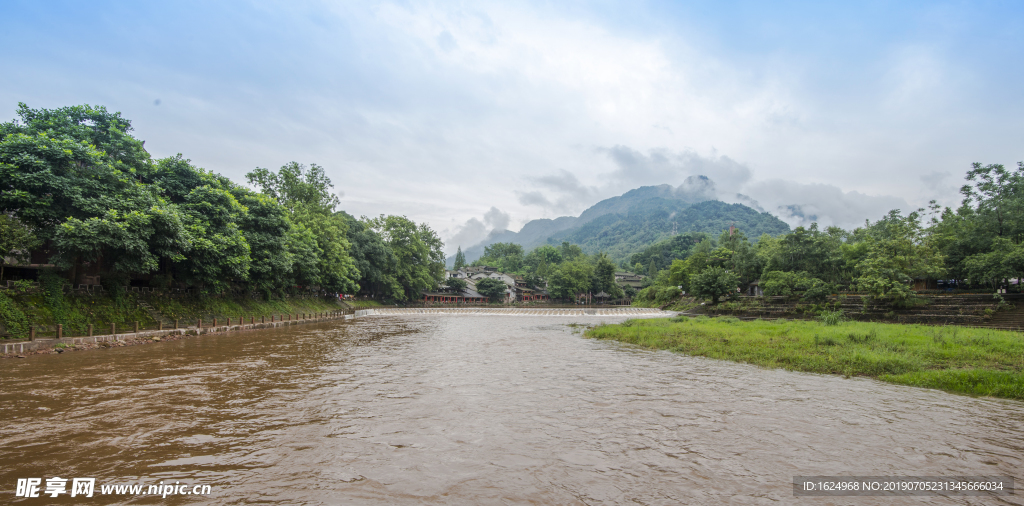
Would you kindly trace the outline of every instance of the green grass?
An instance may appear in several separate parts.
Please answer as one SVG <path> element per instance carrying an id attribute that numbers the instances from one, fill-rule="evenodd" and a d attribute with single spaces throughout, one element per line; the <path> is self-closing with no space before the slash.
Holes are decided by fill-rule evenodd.
<path id="1" fill-rule="evenodd" d="M 330 300 L 315 298 L 302 299 L 298 298 L 278 299 L 269 301 L 240 297 L 189 297 L 172 299 L 155 296 L 145 298 L 152 306 L 169 319 L 180 319 L 190 321 L 200 318 L 210 322 L 215 317 L 220 318 L 231 317 L 236 318 L 240 316 L 246 317 L 275 316 L 300 313 L 325 312 L 341 309 L 341 306 Z"/>
<path id="2" fill-rule="evenodd" d="M 180 319 L 182 324 L 190 325 L 200 318 L 209 323 L 216 317 L 220 319 L 256 316 L 257 321 L 261 316 L 280 316 L 286 314 L 326 312 L 342 309 L 334 300 L 315 298 L 294 298 L 265 301 L 242 297 L 191 297 L 173 298 L 155 295 L 142 295 L 132 292 L 121 294 L 115 298 L 104 294 L 94 295 L 71 293 L 49 293 L 41 291 L 5 290 L 0 298 L 0 333 L 12 338 L 26 338 L 28 325 L 36 326 L 39 337 L 52 336 L 56 324 L 62 324 L 66 336 L 83 335 L 90 323 L 100 332 L 112 323 L 123 329 L 133 326 L 135 321 L 140 322 L 140 328 L 156 328 L 157 322 L 139 304 L 144 300 L 170 320 Z"/>
<path id="3" fill-rule="evenodd" d="M 748 363 L 764 367 L 850 376 L 867 376 L 893 383 L 939 389 L 963 394 L 1024 400 L 1024 335 L 1016 332 L 972 328 L 856 322 L 846 322 L 827 326 L 819 322 L 766 320 L 740 321 L 735 318 L 678 317 L 671 319 L 629 320 L 619 325 L 603 325 L 590 329 L 585 335 L 599 339 L 613 339 L 650 348 L 663 349 L 686 354 Z"/>
<path id="4" fill-rule="evenodd" d="M 383 306 L 383 304 L 375 300 L 346 300 L 345 303 L 353 307 L 358 308 L 368 308 L 379 307 Z"/>

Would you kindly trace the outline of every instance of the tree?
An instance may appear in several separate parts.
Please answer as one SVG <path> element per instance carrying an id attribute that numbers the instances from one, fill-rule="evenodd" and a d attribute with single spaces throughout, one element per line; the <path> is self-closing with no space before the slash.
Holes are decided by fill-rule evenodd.
<path id="1" fill-rule="evenodd" d="M 694 276 L 691 282 L 691 290 L 693 295 L 698 298 L 711 300 L 712 304 L 717 304 L 719 297 L 735 295 L 739 279 L 737 275 L 721 267 L 711 267 L 702 271 Z"/>
<path id="2" fill-rule="evenodd" d="M 920 224 L 920 216 L 918 210 L 903 217 L 899 210 L 893 210 L 881 220 L 867 227 L 864 239 L 866 246 L 866 254 L 856 267 L 859 277 L 855 280 L 858 288 L 869 293 L 877 299 L 900 304 L 906 302 L 912 295 L 910 284 L 914 279 L 936 279 L 944 273 L 943 257 L 929 240 Z"/>
<path id="3" fill-rule="evenodd" d="M 491 278 L 484 278 L 476 281 L 476 291 L 488 298 L 491 303 L 504 301 L 508 288 L 508 287 L 502 280 Z"/>
<path id="4" fill-rule="evenodd" d="M 333 213 L 340 200 L 331 190 L 333 184 L 321 166 L 312 163 L 309 167 L 292 161 L 282 167 L 276 172 L 263 168 L 258 168 L 245 175 L 249 183 L 261 189 L 263 193 L 277 200 L 290 211 L 304 210 L 308 212 L 318 212 L 325 215 Z"/>
<path id="5" fill-rule="evenodd" d="M 259 167 L 246 175 L 248 182 L 260 189 L 262 193 L 275 200 L 288 211 L 290 222 L 294 225 L 288 243 L 295 258 L 294 284 L 307 287 L 318 287 L 333 292 L 352 293 L 358 291 L 359 272 L 350 253 L 351 245 L 348 240 L 348 220 L 335 211 L 340 199 L 332 192 L 333 184 L 323 168 L 313 163 L 308 167 L 294 161 L 282 166 L 277 172 Z"/>
<path id="6" fill-rule="evenodd" d="M 500 242 L 486 246 L 482 257 L 473 263 L 476 265 L 489 265 L 497 267 L 500 271 L 512 273 L 518 272 L 523 268 L 524 256 L 522 246 L 514 243 L 501 243 Z"/>
<path id="7" fill-rule="evenodd" d="M 459 270 L 466 266 L 466 260 L 465 256 L 461 250 L 461 246 L 459 246 L 456 253 L 454 261 L 453 270 Z"/>
<path id="8" fill-rule="evenodd" d="M 247 281 L 251 258 L 251 248 L 237 224 L 244 219 L 248 212 L 229 191 L 207 185 L 190 190 L 182 207 L 185 227 L 191 239 L 191 248 L 186 256 L 177 263 L 179 276 L 189 284 L 203 287 L 214 292 L 221 292 L 228 288 L 231 281 Z"/>
<path id="9" fill-rule="evenodd" d="M 378 234 L 369 228 L 367 224 L 354 218 L 343 211 L 341 215 L 348 221 L 348 237 L 351 247 L 351 254 L 357 269 L 360 274 L 359 285 L 361 291 L 371 295 L 375 298 L 382 298 L 390 300 L 400 300 L 403 296 L 404 290 L 396 277 L 398 260 L 394 253 Z"/>
<path id="10" fill-rule="evenodd" d="M 968 183 L 961 188 L 961 193 L 964 197 L 960 207 L 954 211 L 948 207 L 943 210 L 932 201 L 931 206 L 933 215 L 929 238 L 945 259 L 945 265 L 948 275 L 956 279 L 968 279 L 973 284 L 982 283 L 994 288 L 1003 283 L 1010 277 L 1018 277 L 1022 271 L 1014 269 L 1008 256 L 1024 242 L 1024 162 L 1020 162 L 1015 170 L 1007 170 L 1003 165 L 995 164 L 984 166 L 975 162 L 966 177 Z"/>
<path id="11" fill-rule="evenodd" d="M 582 249 L 578 245 L 563 241 L 560 248 L 561 250 L 561 256 L 563 261 L 572 261 L 584 256 Z"/>
<path id="12" fill-rule="evenodd" d="M 417 225 L 404 216 L 388 216 L 382 215 L 377 218 L 363 220 L 367 227 L 377 233 L 395 256 L 393 279 L 402 288 L 402 292 L 392 294 L 396 300 L 418 299 L 421 291 L 435 287 L 444 279 L 445 266 L 444 261 L 443 244 L 434 231 L 426 224 Z"/>
<path id="13" fill-rule="evenodd" d="M 540 277 L 548 277 L 552 268 L 562 262 L 562 253 L 559 248 L 549 245 L 541 245 L 528 253 L 524 260 L 524 264 L 525 268 Z"/>
<path id="14" fill-rule="evenodd" d="M 604 292 L 614 299 L 622 298 L 622 290 L 615 282 L 615 265 L 606 254 L 600 253 L 595 257 L 593 278 L 591 284 L 591 289 L 596 293 Z"/>
<path id="15" fill-rule="evenodd" d="M 445 286 L 447 286 L 448 290 L 456 293 L 460 293 L 466 289 L 468 285 L 464 279 L 453 277 L 451 277 L 445 280 Z"/>
<path id="16" fill-rule="evenodd" d="M 250 247 L 251 260 L 248 279 L 252 288 L 260 291 L 267 295 L 279 291 L 293 282 L 293 271 L 296 260 L 298 247 L 294 231 L 285 208 L 267 195 L 254 193 L 244 188 L 235 186 L 232 191 L 239 203 L 249 211 L 239 220 L 238 226 Z M 314 261 L 302 255 L 303 266 L 307 268 Z M 313 238 L 308 238 L 305 247 L 312 249 Z"/>
<path id="17" fill-rule="evenodd" d="M 811 289 L 815 282 L 820 280 L 809 276 L 807 272 L 770 271 L 765 273 L 761 279 L 761 286 L 766 296 L 784 296 L 789 297 L 797 295 Z"/>
<path id="18" fill-rule="evenodd" d="M 582 257 L 578 259 L 561 264 L 557 270 L 552 274 L 549 284 L 549 292 L 553 298 L 562 299 L 574 299 L 579 295 L 590 292 L 594 271 L 594 267 Z"/>
<path id="19" fill-rule="evenodd" d="M 15 261 L 22 262 L 27 262 L 29 251 L 36 246 L 39 242 L 31 230 L 17 219 L 5 214 L 0 214 L 0 254 L 4 257 L 12 257 Z M 0 279 L 3 279 L 3 264 L 6 260 L 0 263 Z"/>
<path id="20" fill-rule="evenodd" d="M 21 120 L 0 124 L 0 180 L 4 181 L 0 195 L 0 212 L 14 215 L 54 252 L 54 262 L 68 269 L 69 277 L 77 283 L 84 272 L 83 264 L 104 259 L 104 269 L 132 270 L 141 274 L 158 268 L 160 258 L 175 257 L 188 246 L 176 211 L 158 197 L 155 190 L 143 183 L 152 171 L 151 161 L 141 142 L 130 135 L 131 123 L 116 113 L 108 113 L 105 108 L 86 105 L 52 109 L 33 109 L 19 103 L 18 114 Z M 110 238 L 95 235 L 111 233 Z"/>

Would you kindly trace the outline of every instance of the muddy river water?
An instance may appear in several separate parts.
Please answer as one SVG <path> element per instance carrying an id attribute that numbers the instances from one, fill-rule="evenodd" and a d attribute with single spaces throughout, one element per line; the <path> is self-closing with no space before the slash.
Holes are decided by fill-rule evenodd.
<path id="1" fill-rule="evenodd" d="M 368 317 L 350 321 L 253 332 L 214 335 L 144 346 L 68 353 L 0 361 L 0 503 L 143 504 L 1021 504 L 1022 497 L 803 498 L 793 496 L 792 481 L 795 475 L 949 476 L 954 475 L 1005 475 L 1024 480 L 1024 402 L 972 398 L 874 381 L 769 370 L 586 339 L 570 324 L 622 321 L 618 317 L 409 315 Z M 15 499 L 15 484 L 20 477 L 96 477 L 97 496 Z M 162 498 L 142 495 L 100 496 L 99 483 L 154 483 L 210 484 L 211 494 Z"/>

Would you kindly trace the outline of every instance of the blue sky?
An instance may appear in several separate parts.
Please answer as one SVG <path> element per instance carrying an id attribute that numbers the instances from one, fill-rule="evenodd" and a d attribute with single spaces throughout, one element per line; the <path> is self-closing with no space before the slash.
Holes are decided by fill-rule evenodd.
<path id="1" fill-rule="evenodd" d="M 815 220 L 849 227 L 880 216 L 890 208 L 913 209 L 934 198 L 951 206 L 970 162 L 1014 164 L 1024 158 L 1024 44 L 1021 33 L 1024 5 L 1018 2 L 868 2 L 843 4 L 819 2 L 603 2 L 21 2 L 4 0 L 0 27 L 5 77 L 0 84 L 0 119 L 12 119 L 19 100 L 37 108 L 89 103 L 123 112 L 154 157 L 182 153 L 196 164 L 241 181 L 254 166 L 276 168 L 292 160 L 323 165 L 336 184 L 345 209 L 355 215 L 402 214 L 431 224 L 453 248 L 473 244 L 494 228 L 517 228 L 530 219 L 577 213 L 601 199 L 645 184 L 680 184 L 689 176 L 702 173 L 714 179 L 722 200 L 751 202 L 795 225 Z"/>

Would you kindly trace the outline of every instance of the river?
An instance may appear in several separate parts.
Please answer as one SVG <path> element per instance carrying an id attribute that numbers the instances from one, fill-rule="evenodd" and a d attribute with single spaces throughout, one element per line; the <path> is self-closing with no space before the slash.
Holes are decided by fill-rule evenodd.
<path id="1" fill-rule="evenodd" d="M 841 474 L 899 476 L 1006 475 L 1020 479 L 1024 449 L 1024 402 L 973 398 L 873 381 L 771 370 L 586 339 L 571 324 L 622 321 L 613 317 L 428 315 L 370 316 L 356 320 L 251 332 L 212 335 L 151 345 L 0 360 L 0 439 L 0 502 L 13 501 L 17 477 L 95 477 L 98 483 L 180 483 L 211 485 L 212 494 L 167 497 L 171 504 L 991 504 L 993 498 L 793 498 L 792 476 Z M 161 504 L 160 497 L 100 496 L 95 497 L 54 500 L 64 504 Z M 1019 495 L 1000 498 L 1002 504 L 1021 504 Z M 19 499 L 22 504 L 49 504 L 48 499 Z"/>

